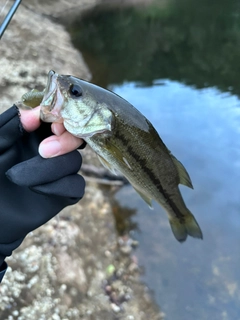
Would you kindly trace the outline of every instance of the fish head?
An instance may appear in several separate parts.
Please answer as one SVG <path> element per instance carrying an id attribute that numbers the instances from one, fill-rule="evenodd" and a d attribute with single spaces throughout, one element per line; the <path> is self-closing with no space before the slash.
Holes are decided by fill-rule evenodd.
<path id="1" fill-rule="evenodd" d="M 76 136 L 83 138 L 90 137 L 95 134 L 112 130 L 113 115 L 108 106 L 101 97 L 104 90 L 88 82 L 69 75 L 60 75 L 51 70 L 48 75 L 48 82 L 41 105 L 41 111 L 40 115 L 42 120 L 45 122 L 54 122 L 63 123 L 67 131 Z"/>

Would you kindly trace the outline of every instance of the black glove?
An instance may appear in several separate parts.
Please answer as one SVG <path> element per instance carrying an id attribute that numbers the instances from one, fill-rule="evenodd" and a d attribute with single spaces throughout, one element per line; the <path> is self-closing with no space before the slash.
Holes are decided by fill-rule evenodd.
<path id="1" fill-rule="evenodd" d="M 60 156 L 48 159 L 42 158 L 38 153 L 38 147 L 40 142 L 51 134 L 50 124 L 43 123 L 37 130 L 31 133 L 25 132 L 19 119 L 17 108 L 14 106 L 4 113 L 0 115 L 0 273 L 5 266 L 4 260 L 6 256 L 10 256 L 13 250 L 18 247 L 29 232 L 37 228 L 49 220 L 65 207 L 73 204 L 77 202 L 83 197 L 85 185 L 85 181 L 78 173 L 82 161 L 80 153 L 76 151 Z"/>

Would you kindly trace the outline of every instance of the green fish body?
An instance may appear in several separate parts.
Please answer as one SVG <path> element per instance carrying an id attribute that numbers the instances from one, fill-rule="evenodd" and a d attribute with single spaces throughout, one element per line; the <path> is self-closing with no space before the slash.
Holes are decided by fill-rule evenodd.
<path id="1" fill-rule="evenodd" d="M 180 183 L 192 188 L 192 184 L 189 175 L 183 166 L 171 153 L 167 148 L 152 125 L 141 113 L 125 100 L 114 93 L 72 76 L 59 75 L 53 71 L 49 71 L 48 82 L 41 105 L 41 119 L 46 122 L 62 122 L 67 130 L 75 136 L 83 138 L 96 153 L 103 165 L 113 172 L 119 171 L 127 178 L 134 188 L 150 207 L 153 199 L 166 209 L 173 233 L 177 240 L 181 242 L 185 241 L 188 235 L 197 238 L 202 238 L 202 232 L 194 217 L 187 208 L 179 191 L 178 184 Z"/>

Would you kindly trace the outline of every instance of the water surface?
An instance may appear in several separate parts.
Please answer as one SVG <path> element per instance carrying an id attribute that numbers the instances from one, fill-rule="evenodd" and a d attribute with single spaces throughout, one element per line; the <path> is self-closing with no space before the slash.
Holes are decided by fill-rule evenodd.
<path id="1" fill-rule="evenodd" d="M 140 243 L 137 253 L 139 263 L 145 270 L 142 280 L 152 289 L 155 299 L 169 320 L 240 319 L 240 197 L 240 102 L 239 98 L 240 90 L 240 14 L 238 0 L 222 0 L 215 2 L 208 0 L 197 1 L 193 0 L 173 1 L 157 1 L 157 6 L 152 6 L 144 10 L 138 9 L 95 11 L 83 19 L 81 23 L 77 22 L 69 27 L 74 44 L 80 49 L 93 74 L 93 82 L 105 87 L 109 88 L 125 98 L 149 118 L 172 153 L 184 164 L 192 179 L 194 190 L 180 186 L 185 202 L 200 224 L 204 235 L 203 241 L 190 238 L 183 244 L 179 244 L 174 238 L 170 229 L 165 212 L 158 204 L 154 203 L 155 210 L 151 211 L 130 186 L 122 188 L 115 197 L 122 206 L 136 209 L 137 214 L 131 218 L 138 226 L 133 235 Z"/>
<path id="2" fill-rule="evenodd" d="M 184 163 L 193 181 L 194 191 L 185 187 L 180 187 L 186 203 L 197 219 L 203 231 L 204 237 L 203 241 L 188 238 L 184 244 L 177 243 L 172 234 L 165 213 L 158 204 L 154 204 L 155 211 L 151 211 L 135 193 L 130 187 L 126 187 L 118 193 L 117 198 L 123 205 L 138 209 L 138 214 L 133 218 L 141 232 L 135 232 L 134 236 L 140 241 L 140 247 L 137 253 L 141 264 L 145 267 L 144 280 L 153 290 L 155 298 L 167 315 L 167 319 L 239 319 L 240 301 L 239 281 L 240 259 L 239 247 L 240 243 L 240 199 L 239 195 L 240 167 L 240 131 L 239 127 L 240 113 L 240 102 L 237 97 L 224 94 L 215 89 L 196 90 L 176 82 L 162 80 L 163 85 L 146 88 L 137 88 L 131 83 L 114 87 L 115 92 L 122 95 L 131 102 L 150 119 L 173 154 Z M 150 103 L 153 111 L 148 110 Z"/>

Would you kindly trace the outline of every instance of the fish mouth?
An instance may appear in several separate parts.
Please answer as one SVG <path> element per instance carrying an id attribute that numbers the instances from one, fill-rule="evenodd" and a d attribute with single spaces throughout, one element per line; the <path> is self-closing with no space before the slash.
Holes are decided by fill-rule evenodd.
<path id="1" fill-rule="evenodd" d="M 48 74 L 48 80 L 46 88 L 46 92 L 51 92 L 53 88 L 53 85 L 56 84 L 56 79 L 58 75 L 54 70 L 50 70 Z"/>
<path id="2" fill-rule="evenodd" d="M 57 80 L 59 76 L 55 71 L 51 70 L 50 70 L 48 74 L 48 80 L 43 99 L 40 105 L 41 106 L 40 115 L 41 119 L 45 122 L 57 122 L 62 123 L 63 121 L 60 112 L 64 100 L 60 91 L 59 88 Z"/>

